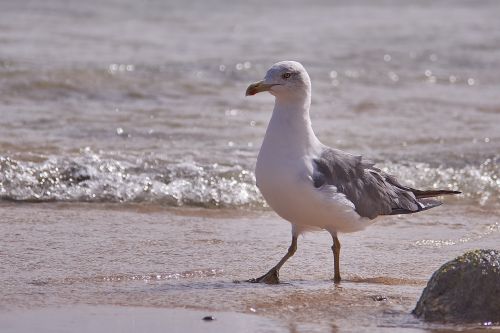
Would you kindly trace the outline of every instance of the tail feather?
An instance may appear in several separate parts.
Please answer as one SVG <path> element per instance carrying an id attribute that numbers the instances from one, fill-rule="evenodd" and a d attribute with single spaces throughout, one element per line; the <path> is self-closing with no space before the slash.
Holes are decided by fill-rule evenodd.
<path id="1" fill-rule="evenodd" d="M 437 200 L 431 199 L 422 199 L 417 201 L 420 206 L 420 211 L 426 210 L 442 205 L 443 203 Z"/>
<path id="2" fill-rule="evenodd" d="M 412 193 L 414 194 L 417 199 L 434 197 L 444 195 L 460 194 L 463 193 L 459 191 L 445 190 L 421 190 L 411 189 Z"/>
<path id="3" fill-rule="evenodd" d="M 407 190 L 411 191 L 415 196 L 417 200 L 417 210 L 411 210 L 403 208 L 393 208 L 391 213 L 388 215 L 405 214 L 410 214 L 419 212 L 433 208 L 442 205 L 442 202 L 432 199 L 427 199 L 429 198 L 438 196 L 442 195 L 457 194 L 462 194 L 458 191 L 444 190 L 432 190 L 426 191 L 413 189 L 408 187 Z"/>
<path id="4" fill-rule="evenodd" d="M 436 200 L 430 199 L 417 200 L 418 206 L 417 210 L 411 210 L 400 208 L 393 208 L 391 213 L 389 215 L 410 214 L 419 212 L 423 211 L 442 205 L 442 202 Z"/>

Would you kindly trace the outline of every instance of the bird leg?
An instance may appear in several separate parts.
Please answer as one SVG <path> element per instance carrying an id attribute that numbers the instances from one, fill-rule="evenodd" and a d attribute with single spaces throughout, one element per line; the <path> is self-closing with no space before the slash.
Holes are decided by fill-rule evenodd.
<path id="1" fill-rule="evenodd" d="M 260 277 L 247 280 L 247 282 L 258 283 L 275 284 L 279 284 L 279 270 L 288 259 L 293 256 L 296 251 L 297 247 L 297 236 L 294 235 L 292 238 L 292 242 L 288 250 L 288 251 L 285 255 L 276 266 L 275 266 L 264 275 Z"/>
<path id="2" fill-rule="evenodd" d="M 338 283 L 341 281 L 340 270 L 340 253 L 341 245 L 336 233 L 332 233 L 333 243 L 332 247 L 331 247 L 334 257 L 334 283 Z"/>

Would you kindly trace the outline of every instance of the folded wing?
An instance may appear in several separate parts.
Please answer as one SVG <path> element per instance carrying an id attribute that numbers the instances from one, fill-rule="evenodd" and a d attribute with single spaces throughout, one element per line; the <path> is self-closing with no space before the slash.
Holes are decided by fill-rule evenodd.
<path id="1" fill-rule="evenodd" d="M 446 194 L 460 194 L 456 191 L 440 190 L 422 191 L 401 185 L 396 178 L 375 167 L 373 163 L 363 160 L 361 156 L 354 155 L 332 148 L 326 148 L 320 157 L 314 160 L 314 167 L 313 180 L 315 188 L 319 188 L 325 185 L 332 185 L 350 201 L 354 204 L 356 212 L 361 216 L 373 219 L 380 215 L 405 214 L 413 213 L 439 206 L 442 202 L 428 198 Z"/>

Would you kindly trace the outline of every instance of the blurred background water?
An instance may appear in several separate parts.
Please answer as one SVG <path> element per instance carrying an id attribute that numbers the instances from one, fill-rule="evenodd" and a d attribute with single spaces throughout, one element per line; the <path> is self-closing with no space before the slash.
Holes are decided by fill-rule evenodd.
<path id="1" fill-rule="evenodd" d="M 438 1 L 318 1 L 304 2 L 272 1 L 68 1 L 51 0 L 45 1 L 0 1 L 0 197 L 8 201 L 143 202 L 180 206 L 263 208 L 265 204 L 254 184 L 253 167 L 273 105 L 272 96 L 243 97 L 247 84 L 262 78 L 270 64 L 285 59 L 301 61 L 310 73 L 313 84 L 312 122 L 319 138 L 328 145 L 365 155 L 409 184 L 425 188 L 440 187 L 463 190 L 462 204 L 497 206 L 500 201 L 499 159 L 500 137 L 500 26 L 498 1 Z"/>

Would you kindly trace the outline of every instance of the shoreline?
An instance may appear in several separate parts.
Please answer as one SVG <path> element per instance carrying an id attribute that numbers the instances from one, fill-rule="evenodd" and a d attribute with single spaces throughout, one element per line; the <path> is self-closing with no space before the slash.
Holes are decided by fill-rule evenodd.
<path id="1" fill-rule="evenodd" d="M 280 276 L 283 283 L 276 286 L 234 282 L 248 279 L 264 272 L 281 257 L 289 244 L 290 226 L 270 212 L 239 212 L 187 208 L 165 209 L 135 206 L 58 203 L 26 204 L 11 204 L 3 202 L 0 206 L 0 224 L 5 235 L 0 240 L 0 255 L 6 264 L 0 270 L 0 282 L 3 286 L 0 301 L 0 323 L 5 319 L 17 328 L 47 317 L 64 324 L 68 318 L 87 318 L 96 312 L 101 314 L 102 327 L 110 327 L 115 317 L 126 317 L 127 312 L 139 307 L 137 323 L 147 325 L 144 316 L 164 324 L 161 313 L 173 313 L 183 328 L 192 322 L 200 332 L 208 327 L 201 319 L 205 315 L 225 316 L 220 313 L 235 313 L 237 317 L 252 316 L 247 326 L 256 331 L 260 324 L 271 326 L 262 332 L 300 332 L 333 330 L 343 332 L 415 332 L 442 329 L 421 322 L 410 315 L 430 275 L 445 262 L 469 249 L 481 247 L 497 247 L 500 229 L 495 214 L 464 206 L 451 206 L 447 209 L 438 208 L 426 214 L 383 219 L 364 231 L 343 236 L 342 268 L 344 279 L 340 285 L 334 285 L 330 238 L 327 233 L 310 233 L 299 239 L 299 250 L 282 269 Z M 207 324 L 223 325 L 218 331 L 229 332 L 232 326 L 221 320 Z M 465 329 L 462 325 L 448 325 L 447 330 Z"/>
<path id="2" fill-rule="evenodd" d="M 35 332 L 42 333 L 65 332 L 79 333 L 120 332 L 125 333 L 146 332 L 153 333 L 157 332 L 182 333 L 186 332 L 197 333 L 287 333 L 310 332 L 357 332 L 361 329 L 371 332 L 423 332 L 444 333 L 455 332 L 480 333 L 487 329 L 497 330 L 498 326 L 486 326 L 470 324 L 460 325 L 433 323 L 425 323 L 410 314 L 399 314 L 402 318 L 401 326 L 380 323 L 376 321 L 372 324 L 364 322 L 360 323 L 344 323 L 340 325 L 324 322 L 296 322 L 289 320 L 278 319 L 264 314 L 205 310 L 184 308 L 167 308 L 144 306 L 105 305 L 75 304 L 71 305 L 24 309 L 12 309 L 5 311 L 0 311 L 0 325 L 3 333 L 12 333 Z"/>

